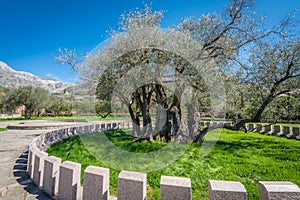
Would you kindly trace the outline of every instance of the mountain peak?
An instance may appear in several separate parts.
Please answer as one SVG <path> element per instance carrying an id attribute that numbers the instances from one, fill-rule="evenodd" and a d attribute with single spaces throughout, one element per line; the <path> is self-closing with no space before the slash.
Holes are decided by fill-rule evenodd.
<path id="1" fill-rule="evenodd" d="M 61 81 L 53 79 L 48 79 L 33 75 L 33 74 L 27 72 L 17 71 L 13 69 L 4 62 L 0 61 L 0 85 L 4 87 L 12 88 L 16 88 L 20 87 L 27 86 L 39 87 L 47 90 L 51 93 L 55 93 L 60 92 L 68 86 Z"/>
<path id="2" fill-rule="evenodd" d="M 0 62 L 0 71 L 15 71 L 5 63 L 1 61 Z"/>

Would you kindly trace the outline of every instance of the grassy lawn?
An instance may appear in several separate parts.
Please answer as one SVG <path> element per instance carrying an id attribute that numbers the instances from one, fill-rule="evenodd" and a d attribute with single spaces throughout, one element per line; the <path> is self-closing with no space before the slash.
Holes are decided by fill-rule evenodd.
<path id="1" fill-rule="evenodd" d="M 45 116 L 41 117 L 33 116 L 29 119 L 25 119 L 25 118 L 23 115 L 22 117 L 14 118 L 0 119 L 0 122 L 12 121 L 27 120 L 74 120 L 79 119 L 96 120 L 102 120 L 100 121 L 107 120 L 130 120 L 130 118 L 128 117 L 117 116 L 113 117 L 114 116 L 109 116 L 105 118 L 102 118 L 98 116 Z"/>
<path id="2" fill-rule="evenodd" d="M 208 199 L 208 180 L 229 180 L 242 182 L 246 187 L 248 194 L 248 199 L 253 200 L 259 199 L 257 181 L 290 181 L 300 186 L 300 141 L 256 133 L 247 133 L 236 131 L 224 130 L 218 141 L 211 152 L 205 157 L 201 159 L 199 155 L 201 144 L 190 144 L 184 154 L 175 162 L 163 168 L 156 171 L 147 172 L 147 179 L 148 189 L 147 193 L 148 199 L 159 199 L 159 188 L 160 176 L 164 175 L 184 177 L 191 177 L 192 183 L 193 199 Z M 47 151 L 50 155 L 61 157 L 64 161 L 67 160 L 82 163 L 82 176 L 85 168 L 90 165 L 108 167 L 91 155 L 79 137 L 68 138 L 52 145 Z M 144 141 L 140 142 L 136 142 L 122 130 L 105 132 L 105 134 L 114 144 L 127 151 L 138 152 L 150 152 L 161 148 L 167 145 L 163 142 L 150 142 Z M 112 195 L 116 195 L 117 189 L 117 178 L 120 171 L 112 169 L 110 169 L 110 191 Z M 100 133 L 94 133 L 92 134 L 87 134 L 85 141 L 93 140 L 93 134 L 102 134 Z M 103 152 L 106 147 L 98 145 L 96 151 Z M 215 133 L 212 130 L 207 137 L 207 142 L 212 142 L 209 136 Z"/>
<path id="3" fill-rule="evenodd" d="M 9 130 L 6 128 L 0 128 L 0 132 L 3 131 Z"/>
<path id="4" fill-rule="evenodd" d="M 280 123 L 282 124 L 275 124 L 278 125 L 288 126 L 295 127 L 300 127 L 300 124 L 284 124 Z"/>

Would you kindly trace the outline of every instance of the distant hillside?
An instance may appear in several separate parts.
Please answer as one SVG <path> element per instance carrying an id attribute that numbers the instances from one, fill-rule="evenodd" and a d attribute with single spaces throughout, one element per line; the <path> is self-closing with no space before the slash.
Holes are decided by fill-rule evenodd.
<path id="1" fill-rule="evenodd" d="M 6 63 L 0 61 L 0 86 L 11 88 L 16 88 L 24 86 L 28 86 L 39 87 L 47 90 L 51 93 L 58 93 L 63 91 L 69 85 L 67 85 L 62 82 L 58 80 L 51 79 L 47 79 L 39 77 L 27 72 L 17 71 L 8 66 Z"/>

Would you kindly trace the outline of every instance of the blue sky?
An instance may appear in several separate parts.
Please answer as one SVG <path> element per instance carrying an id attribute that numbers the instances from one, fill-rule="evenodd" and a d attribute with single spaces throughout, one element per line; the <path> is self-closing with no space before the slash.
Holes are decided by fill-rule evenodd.
<path id="1" fill-rule="evenodd" d="M 17 70 L 26 71 L 42 77 L 59 79 L 65 82 L 73 82 L 77 76 L 65 65 L 62 65 L 53 58 L 58 55 L 58 48 L 63 47 L 76 50 L 83 53 L 89 52 L 96 46 L 108 37 L 107 30 L 118 28 L 118 22 L 120 14 L 130 9 L 143 6 L 143 2 L 149 2 L 151 1 L 130 0 L 126 1 L 118 0 L 37 0 L 0 0 L 0 61 L 4 61 L 13 68 Z M 220 13 L 225 6 L 227 1 L 223 0 L 153 0 L 152 2 L 154 9 L 162 9 L 166 10 L 165 17 L 162 22 L 162 27 L 167 27 L 178 24 L 184 17 L 191 16 L 199 17 L 203 14 L 212 13 Z M 286 14 L 300 8 L 300 0 L 257 0 L 255 10 L 260 14 L 267 17 L 268 22 L 271 24 L 275 23 Z M 297 11 L 298 20 L 300 18 L 300 12 Z"/>

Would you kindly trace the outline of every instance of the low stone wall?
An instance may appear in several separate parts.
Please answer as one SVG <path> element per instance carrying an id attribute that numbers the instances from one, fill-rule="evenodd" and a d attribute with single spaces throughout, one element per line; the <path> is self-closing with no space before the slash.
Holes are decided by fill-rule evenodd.
<path id="1" fill-rule="evenodd" d="M 109 169 L 93 166 L 88 166 L 84 172 L 84 182 L 82 187 L 80 182 L 81 170 L 81 164 L 68 161 L 62 162 L 60 158 L 49 156 L 45 151 L 51 144 L 65 138 L 87 133 L 119 128 L 128 128 L 132 127 L 132 123 L 127 121 L 113 121 L 68 128 L 52 131 L 34 138 L 32 142 L 29 146 L 27 170 L 30 177 L 37 186 L 54 199 L 63 200 L 111 200 L 115 199 L 122 200 L 146 200 L 147 178 L 147 174 L 138 172 L 122 171 L 118 177 L 118 197 L 111 197 L 109 191 Z M 160 200 L 192 200 L 192 195 L 191 178 L 186 178 L 165 176 L 161 176 L 160 185 Z M 209 190 L 209 200 L 247 200 L 247 192 L 244 186 L 239 182 L 215 180 L 209 180 L 208 184 Z M 300 199 L 300 190 L 297 185 L 290 182 L 258 182 L 261 200 L 277 199 L 284 200 L 293 200 Z"/>
<path id="2" fill-rule="evenodd" d="M 248 123 L 247 125 L 247 129 L 248 131 L 252 131 L 264 133 L 281 136 L 289 138 L 296 139 L 300 140 L 300 127 L 296 127 L 284 125 L 274 125 L 258 123 Z"/>

